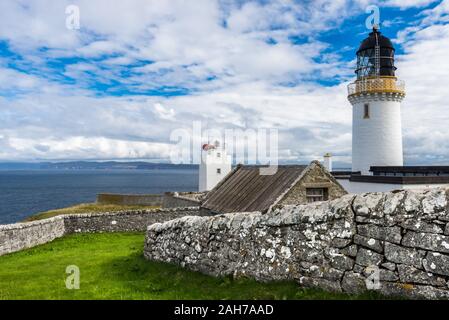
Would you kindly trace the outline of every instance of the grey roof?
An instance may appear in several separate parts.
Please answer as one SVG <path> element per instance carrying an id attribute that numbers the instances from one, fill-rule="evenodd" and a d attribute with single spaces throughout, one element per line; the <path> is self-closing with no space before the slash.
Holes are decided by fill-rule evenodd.
<path id="1" fill-rule="evenodd" d="M 371 166 L 370 171 L 374 173 L 382 172 L 395 173 L 423 173 L 427 174 L 431 176 L 437 176 L 441 174 L 449 174 L 449 166 Z"/>
<path id="2" fill-rule="evenodd" d="M 443 184 L 449 184 L 449 176 L 391 176 L 369 175 L 351 175 L 348 181 L 355 182 L 361 182 L 374 183 L 389 184 L 412 185 L 420 185 Z"/>
<path id="3" fill-rule="evenodd" d="M 270 207 L 278 201 L 280 197 L 288 191 L 296 182 L 308 166 L 306 165 L 297 165 L 279 166 L 277 172 L 273 175 L 260 175 L 260 166 L 245 166 L 239 165 L 230 173 L 212 190 L 208 194 L 202 206 L 202 207 L 213 211 L 219 213 L 267 211 Z"/>

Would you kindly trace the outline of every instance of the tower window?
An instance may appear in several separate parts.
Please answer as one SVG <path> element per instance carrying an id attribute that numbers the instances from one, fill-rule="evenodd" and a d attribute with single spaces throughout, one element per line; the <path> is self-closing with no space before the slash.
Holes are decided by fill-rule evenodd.
<path id="1" fill-rule="evenodd" d="M 370 107 L 368 103 L 367 103 L 365 104 L 364 105 L 364 117 L 362 118 L 366 119 L 369 119 L 370 117 Z"/>
<path id="2" fill-rule="evenodd" d="M 217 153 L 217 157 L 220 158 L 221 157 L 221 153 Z"/>
<path id="3" fill-rule="evenodd" d="M 217 170 L 217 174 L 221 174 L 221 169 L 219 167 Z"/>

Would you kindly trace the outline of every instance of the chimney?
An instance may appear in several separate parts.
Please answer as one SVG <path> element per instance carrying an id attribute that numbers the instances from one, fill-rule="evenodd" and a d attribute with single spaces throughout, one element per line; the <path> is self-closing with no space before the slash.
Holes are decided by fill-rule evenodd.
<path id="1" fill-rule="evenodd" d="M 324 167 L 330 172 L 332 172 L 333 169 L 332 164 L 332 155 L 330 153 L 326 153 L 324 156 Z"/>

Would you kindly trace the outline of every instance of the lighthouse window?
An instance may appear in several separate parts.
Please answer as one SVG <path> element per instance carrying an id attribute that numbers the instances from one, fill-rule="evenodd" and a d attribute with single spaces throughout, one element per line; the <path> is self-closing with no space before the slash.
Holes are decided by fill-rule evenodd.
<path id="1" fill-rule="evenodd" d="M 369 119 L 370 117 L 370 108 L 369 104 L 365 104 L 364 107 L 364 119 Z"/>
<path id="2" fill-rule="evenodd" d="M 217 174 L 221 174 L 221 169 L 219 167 L 217 170 Z"/>
<path id="3" fill-rule="evenodd" d="M 217 153 L 217 157 L 220 158 L 221 157 L 221 153 Z"/>

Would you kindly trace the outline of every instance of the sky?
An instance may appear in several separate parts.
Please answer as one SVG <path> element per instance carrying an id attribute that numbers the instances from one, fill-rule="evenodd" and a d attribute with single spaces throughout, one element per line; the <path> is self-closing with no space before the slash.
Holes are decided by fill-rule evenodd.
<path id="1" fill-rule="evenodd" d="M 223 130 L 276 128 L 279 136 L 279 162 L 302 163 L 321 158 L 324 153 L 331 151 L 337 164 L 343 167 L 351 163 L 351 106 L 347 99 L 347 85 L 354 80 L 355 53 L 360 43 L 370 32 L 365 25 L 368 5 L 379 6 L 381 32 L 392 39 L 396 47 L 397 75 L 406 82 L 407 96 L 402 105 L 405 162 L 409 165 L 426 164 L 449 164 L 449 105 L 447 98 L 449 83 L 449 1 L 416 0 L 358 1 L 340 0 L 296 1 L 288 0 L 266 1 L 220 0 L 1 0 L 0 5 L 0 161 L 123 160 L 169 161 L 173 143 L 170 138 L 174 130 L 192 127 L 193 122 L 200 122 L 203 128 Z M 67 22 L 73 11 L 65 12 L 71 4 L 79 8 L 80 28 L 67 28 Z"/>

